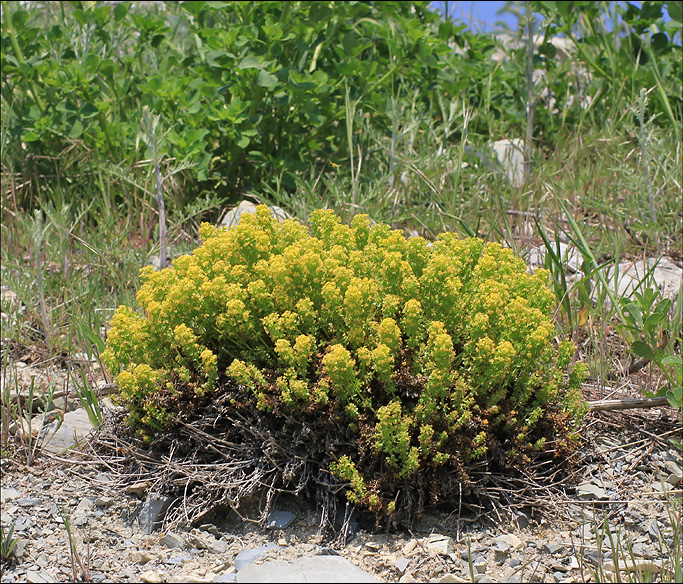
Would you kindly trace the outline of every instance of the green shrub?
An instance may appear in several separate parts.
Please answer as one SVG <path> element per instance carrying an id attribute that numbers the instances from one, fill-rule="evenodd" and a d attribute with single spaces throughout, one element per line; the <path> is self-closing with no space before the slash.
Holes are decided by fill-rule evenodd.
<path id="1" fill-rule="evenodd" d="M 150 267 L 142 269 L 143 284 L 137 296 L 142 313 L 122 305 L 114 315 L 104 358 L 109 369 L 118 375 L 119 401 L 128 408 L 127 423 L 148 441 L 230 389 L 239 391 L 238 407 L 275 416 L 328 423 L 327 431 L 354 437 L 347 447 L 330 451 L 328 460 L 316 461 L 350 485 L 348 497 L 378 512 L 391 512 L 397 486 L 446 471 L 465 479 L 467 466 L 482 459 L 498 465 L 522 464 L 546 448 L 560 454 L 571 451 L 577 440 L 576 430 L 584 411 L 579 390 L 584 366 L 569 367 L 574 350 L 571 342 L 554 343 L 555 329 L 548 315 L 555 305 L 546 270 L 528 274 L 524 262 L 499 244 L 442 233 L 432 245 L 420 237 L 405 239 L 401 233 L 358 214 L 347 227 L 329 210 L 315 211 L 310 218 L 311 231 L 292 219 L 279 224 L 264 205 L 229 231 L 202 225 L 203 244 L 190 255 L 177 258 L 171 267 L 157 272 Z"/>

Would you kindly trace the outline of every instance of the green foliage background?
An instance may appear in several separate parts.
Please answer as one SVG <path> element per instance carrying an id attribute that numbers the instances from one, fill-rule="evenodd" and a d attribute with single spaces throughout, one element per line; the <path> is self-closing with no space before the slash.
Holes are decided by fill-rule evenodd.
<path id="1" fill-rule="evenodd" d="M 463 25 L 444 21 L 424 2 L 185 2 L 164 4 L 162 8 L 134 3 L 68 2 L 35 6 L 3 2 L 2 45 L 3 164 L 27 175 L 50 175 L 64 181 L 70 157 L 95 167 L 105 162 L 140 176 L 139 162 L 150 158 L 139 140 L 139 124 L 143 105 L 160 115 L 169 132 L 163 149 L 168 158 L 192 163 L 178 188 L 180 209 L 203 192 L 216 193 L 227 201 L 248 191 L 277 186 L 290 193 L 296 190 L 296 175 L 324 173 L 353 163 L 354 150 L 367 152 L 366 175 L 398 173 L 395 162 L 396 119 L 400 106 L 423 113 L 422 125 L 433 119 L 450 123 L 448 104 L 457 101 L 471 109 L 468 140 L 476 146 L 497 138 L 523 134 L 526 119 L 525 50 L 511 51 L 512 58 L 494 65 L 490 59 L 496 45 L 489 36 L 473 34 Z M 660 124 L 681 123 L 681 49 L 671 41 L 681 22 L 670 2 L 645 2 L 640 10 L 629 4 L 620 11 L 631 32 L 618 44 L 594 23 L 604 16 L 607 2 L 531 2 L 533 9 L 542 16 L 544 41 L 535 55 L 534 68 L 545 72 L 545 91 L 553 97 L 553 109 L 539 99 L 534 134 L 550 148 L 560 128 L 602 124 L 621 115 L 619 108 L 642 87 L 657 88 L 649 106 Z M 560 61 L 549 38 L 560 32 L 573 40 L 587 78 L 579 82 L 572 61 Z M 466 128 L 456 126 L 445 132 L 443 141 L 458 144 Z M 20 206 L 36 205 L 36 186 L 21 191 Z M 365 130 L 358 143 L 350 139 L 350 123 Z M 391 149 L 370 139 L 374 136 L 393 136 Z M 591 104 L 587 109 L 572 97 L 580 91 Z M 661 12 L 666 3 L 673 20 L 664 26 Z M 93 188 L 86 182 L 69 176 L 69 180 Z"/>

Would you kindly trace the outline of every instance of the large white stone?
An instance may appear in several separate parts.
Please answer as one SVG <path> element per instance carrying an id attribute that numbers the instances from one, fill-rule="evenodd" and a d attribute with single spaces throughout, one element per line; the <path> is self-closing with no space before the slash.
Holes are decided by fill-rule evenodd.
<path id="1" fill-rule="evenodd" d="M 515 187 L 521 186 L 524 182 L 524 140 L 516 138 L 514 139 L 507 139 L 499 140 L 493 143 L 493 148 L 498 160 L 503 167 L 508 178 Z"/>
<path id="2" fill-rule="evenodd" d="M 238 224 L 241 218 L 245 214 L 254 214 L 257 206 L 255 203 L 243 199 L 239 204 L 228 212 L 220 223 L 219 227 L 225 227 L 230 228 Z M 292 217 L 288 213 L 278 206 L 273 205 L 269 207 L 272 216 L 281 222 Z"/>
<path id="3" fill-rule="evenodd" d="M 288 583 L 311 582 L 340 583 L 372 583 L 381 582 L 372 575 L 359 568 L 341 556 L 326 556 L 301 557 L 292 562 L 287 562 L 280 560 L 268 561 L 261 564 L 252 563 L 246 566 L 237 573 L 236 582 L 241 583 Z"/>

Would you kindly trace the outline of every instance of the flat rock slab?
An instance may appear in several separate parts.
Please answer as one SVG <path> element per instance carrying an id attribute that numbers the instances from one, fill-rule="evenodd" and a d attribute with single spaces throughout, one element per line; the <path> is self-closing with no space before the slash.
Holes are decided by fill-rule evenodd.
<path id="1" fill-rule="evenodd" d="M 238 572 L 236 580 L 237 583 L 310 583 L 316 582 L 337 583 L 376 583 L 381 581 L 340 556 L 314 556 L 312 557 L 301 557 L 293 562 L 287 562 L 280 560 L 269 561 L 261 564 L 250 564 Z"/>

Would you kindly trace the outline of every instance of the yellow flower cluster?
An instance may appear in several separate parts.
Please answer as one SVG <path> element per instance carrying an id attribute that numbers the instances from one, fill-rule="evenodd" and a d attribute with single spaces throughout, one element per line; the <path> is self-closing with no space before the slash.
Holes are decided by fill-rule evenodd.
<path id="1" fill-rule="evenodd" d="M 263 205 L 230 230 L 201 225 L 202 246 L 162 271 L 144 268 L 138 297 L 139 313 L 122 305 L 114 315 L 104 359 L 111 372 L 117 376 L 121 402 L 129 409 L 129 423 L 146 438 L 171 425 L 177 412 L 165 410 L 179 391 L 187 399 L 212 393 L 231 383 L 242 387 L 258 408 L 269 409 L 276 403 L 292 411 L 331 406 L 347 417 L 350 428 L 371 428 L 358 436 L 375 456 L 383 457 L 395 476 L 404 480 L 426 468 L 484 456 L 491 440 L 507 441 L 520 451 L 551 406 L 563 409 L 574 424 L 583 414 L 578 388 L 583 374 L 580 366 L 568 375 L 574 350 L 572 343 L 554 344 L 555 330 L 549 316 L 555 302 L 543 269 L 529 275 L 523 261 L 499 244 L 443 233 L 430 245 L 421 237 L 408 238 L 385 225 L 372 225 L 366 216 L 359 215 L 347 226 L 330 210 L 318 210 L 310 216 L 310 229 L 291 219 L 280 224 Z M 353 484 L 354 497 L 370 506 L 383 504 L 364 482 L 358 450 L 332 463 L 329 470 Z M 534 444 L 540 449 L 544 442 L 534 434 Z"/>

